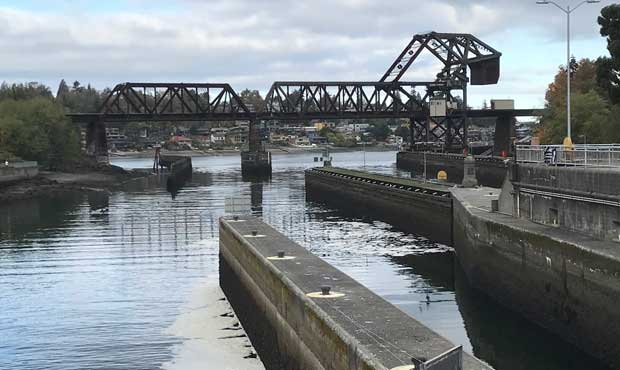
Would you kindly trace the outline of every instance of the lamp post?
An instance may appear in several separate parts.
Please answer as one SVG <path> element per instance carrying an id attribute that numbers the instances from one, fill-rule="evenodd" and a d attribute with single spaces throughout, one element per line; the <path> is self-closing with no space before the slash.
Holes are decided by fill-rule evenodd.
<path id="1" fill-rule="evenodd" d="M 363 169 L 366 170 L 366 152 L 365 148 L 366 144 L 366 137 L 368 133 L 364 132 L 363 132 L 361 136 L 361 137 L 363 141 Z"/>
<path id="2" fill-rule="evenodd" d="M 571 8 L 569 4 L 565 8 L 559 5 L 555 1 L 538 0 L 535 4 L 542 5 L 546 5 L 551 4 L 553 5 L 562 11 L 567 15 L 567 61 L 566 65 L 567 75 L 567 136 L 565 140 L 565 145 L 572 145 L 571 132 L 571 105 L 570 100 L 571 92 L 570 75 L 571 77 L 570 64 L 570 60 L 571 56 L 570 49 L 570 17 L 571 13 L 586 3 L 599 3 L 601 0 L 586 0 Z"/>

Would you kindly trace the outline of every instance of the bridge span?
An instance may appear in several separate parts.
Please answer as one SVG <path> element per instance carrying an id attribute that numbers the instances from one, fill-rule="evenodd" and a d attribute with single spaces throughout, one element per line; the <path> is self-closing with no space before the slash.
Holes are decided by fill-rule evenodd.
<path id="1" fill-rule="evenodd" d="M 496 139 L 496 150 L 507 150 L 510 145 L 510 127 L 516 116 L 541 116 L 541 110 L 531 109 L 481 110 L 469 109 L 467 102 L 467 86 L 496 84 L 499 78 L 501 53 L 470 34 L 430 33 L 416 34 L 379 81 L 366 82 L 352 81 L 304 81 L 274 82 L 266 96 L 264 109 L 257 111 L 249 108 L 228 83 L 121 83 L 112 89 L 97 113 L 77 113 L 68 115 L 74 122 L 87 125 L 87 153 L 99 158 L 107 158 L 106 123 L 185 121 L 215 122 L 244 120 L 250 123 L 249 152 L 255 154 L 244 156 L 249 161 L 260 161 L 246 167 L 270 173 L 269 157 L 263 154 L 257 125 L 266 121 L 282 122 L 321 119 L 373 119 L 396 118 L 409 120 L 411 142 L 438 142 L 447 150 L 459 151 L 468 144 L 468 119 L 475 117 L 495 117 L 501 133 Z M 430 54 L 443 65 L 434 81 L 404 82 L 400 80 L 423 52 Z M 431 111 L 431 103 L 435 106 L 440 105 L 442 113 Z"/>

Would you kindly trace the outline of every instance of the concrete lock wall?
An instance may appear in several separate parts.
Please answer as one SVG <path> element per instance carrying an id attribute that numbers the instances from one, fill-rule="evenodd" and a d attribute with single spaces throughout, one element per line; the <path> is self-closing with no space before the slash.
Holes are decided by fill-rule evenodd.
<path id="1" fill-rule="evenodd" d="M 620 241 L 620 185 L 620 172 L 593 168 L 578 168 L 536 165 L 525 165 L 519 164 L 517 174 L 517 180 L 515 184 L 518 200 L 518 216 L 539 223 L 556 226 L 563 229 L 585 233 L 601 240 Z"/>
<path id="2" fill-rule="evenodd" d="M 570 190 L 603 195 L 611 195 L 620 196 L 620 171 L 607 168 L 577 167 L 570 167 L 552 166 L 532 164 L 520 164 L 518 170 L 518 178 L 521 183 L 526 184 L 545 186 L 551 187 L 560 190 Z"/>
<path id="3" fill-rule="evenodd" d="M 438 171 L 443 170 L 447 172 L 448 178 L 448 182 L 459 184 L 463 181 L 463 166 L 464 156 L 458 154 L 426 153 L 427 178 L 435 178 Z M 480 185 L 498 188 L 500 188 L 507 173 L 507 166 L 503 158 L 495 157 L 488 157 L 476 156 L 476 177 Z M 415 172 L 416 175 L 422 175 L 424 170 L 424 158 L 425 156 L 423 152 L 399 152 L 397 155 L 397 168 L 405 170 Z"/>
<path id="4" fill-rule="evenodd" d="M 477 211 L 455 195 L 454 202 L 454 245 L 458 258 L 471 284 L 503 304 L 587 351 L 616 367 L 620 366 L 620 311 L 617 304 L 617 298 L 620 293 L 620 264 L 617 258 L 610 258 L 605 251 L 596 253 L 594 244 L 588 249 L 588 239 L 584 237 L 578 244 L 564 240 L 562 232 L 507 216 L 495 214 L 492 220 L 488 213 Z"/>
<path id="5" fill-rule="evenodd" d="M 347 209 L 360 211 L 368 215 L 373 215 L 394 225 L 406 231 L 420 234 L 439 242 L 447 244 L 451 243 L 451 233 L 452 215 L 449 188 L 407 179 L 396 179 L 392 177 L 383 176 L 348 170 L 324 168 L 307 170 L 305 176 L 307 194 L 310 199 L 327 201 Z"/>
<path id="6" fill-rule="evenodd" d="M 338 270 L 254 217 L 244 216 L 238 220 L 220 219 L 220 284 L 268 370 L 351 370 L 390 369 L 412 363 L 412 357 L 422 362 L 431 359 L 451 349 L 454 345 L 393 306 Z M 491 369 L 487 365 L 467 354 L 463 354 L 463 369 Z M 306 294 L 318 291 L 323 284 L 331 286 L 331 292 L 344 295 L 328 298 L 311 298 Z M 293 259 L 273 259 L 281 251 Z"/>
<path id="7" fill-rule="evenodd" d="M 490 207 L 480 205 L 480 192 L 468 189 L 450 188 L 451 230 L 446 231 L 471 285 L 506 306 L 579 347 L 620 369 L 620 342 L 616 339 L 620 333 L 620 309 L 616 303 L 620 294 L 620 249 L 613 243 L 593 239 L 587 235 L 567 232 L 561 228 L 532 222 L 528 219 L 512 217 L 512 184 L 519 185 L 518 181 L 511 182 L 507 178 L 500 208 L 507 208 L 506 213 L 490 212 Z M 363 200 L 371 202 L 369 208 L 382 207 L 385 213 L 403 214 L 420 207 L 430 216 L 437 211 L 427 208 L 430 197 L 424 194 L 406 201 L 395 196 L 400 201 L 390 201 L 390 194 L 401 191 L 388 184 L 405 180 L 394 178 L 385 181 L 383 194 L 378 187 L 370 187 L 366 179 L 375 178 L 374 174 L 359 174 L 358 178 L 350 179 L 340 176 L 329 176 L 320 172 L 343 171 L 337 168 L 319 171 L 307 171 L 307 190 L 317 187 L 320 191 L 332 193 L 331 202 L 345 209 L 355 208 L 352 200 Z M 562 170 L 554 169 L 553 175 L 538 169 L 521 178 L 542 182 L 546 176 L 553 176 L 560 186 L 568 186 Z M 600 218 L 603 211 L 583 207 L 583 225 L 593 224 L 592 215 L 596 213 Z M 562 209 L 577 212 L 578 201 L 562 200 Z M 432 217 L 422 218 L 418 215 L 418 227 L 434 227 Z M 542 196 L 532 204 L 544 207 L 554 199 Z M 600 191 L 610 192 L 602 182 L 611 180 L 601 180 Z M 589 184 L 596 184 L 596 176 L 590 175 Z M 518 179 L 517 174 L 512 173 L 510 179 Z M 574 176 L 571 170 L 566 173 Z"/>
<path id="8" fill-rule="evenodd" d="M 5 166 L 4 163 L 0 163 L 0 183 L 5 182 L 9 182 L 16 181 L 37 176 L 39 172 L 37 162 L 24 162 L 23 164 L 17 165 L 13 165 Z"/>

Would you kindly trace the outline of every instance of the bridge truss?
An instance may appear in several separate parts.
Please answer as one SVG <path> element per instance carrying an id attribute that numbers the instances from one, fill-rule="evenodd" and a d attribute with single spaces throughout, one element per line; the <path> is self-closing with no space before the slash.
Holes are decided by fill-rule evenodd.
<path id="1" fill-rule="evenodd" d="M 103 116 L 106 121 L 114 122 L 133 121 L 192 121 L 196 120 L 215 121 L 245 119 L 251 119 L 252 113 L 229 84 L 215 83 L 126 83 L 115 86 L 104 101 L 98 115 Z"/>
<path id="2" fill-rule="evenodd" d="M 436 141 L 444 139 L 451 144 L 455 138 L 460 142 L 465 142 L 464 111 L 455 110 L 443 117 L 430 117 L 428 106 L 429 96 L 438 85 L 434 82 L 396 82 L 275 82 L 266 96 L 266 111 L 261 115 L 261 119 L 290 120 L 331 119 L 361 119 L 404 118 L 410 119 L 414 141 Z M 423 87 L 426 92 L 423 96 L 416 89 Z"/>
<path id="3" fill-rule="evenodd" d="M 265 109 L 261 111 L 251 111 L 229 84 L 220 83 L 127 83 L 117 85 L 107 97 L 98 113 L 70 115 L 75 122 L 186 121 L 224 121 L 249 120 L 254 127 L 258 121 L 287 121 L 294 120 L 408 118 L 411 123 L 411 134 L 413 141 L 442 141 L 446 147 L 460 147 L 467 144 L 467 128 L 468 116 L 530 115 L 535 113 L 531 110 L 503 112 L 491 111 L 475 111 L 467 108 L 467 84 L 480 85 L 497 83 L 499 76 L 499 62 L 501 54 L 471 34 L 430 33 L 415 35 L 378 82 L 277 82 L 272 85 L 265 99 Z M 435 80 L 428 82 L 404 82 L 400 81 L 424 51 L 428 52 L 443 65 Z M 431 100 L 442 100 L 450 108 L 444 116 L 432 117 L 429 107 Z M 471 80 L 467 74 L 471 70 Z"/>
<path id="4" fill-rule="evenodd" d="M 437 76 L 436 82 L 451 87 L 464 87 L 469 82 L 474 85 L 497 84 L 499 77 L 499 67 L 500 53 L 471 34 L 461 34 L 429 32 L 424 34 L 416 34 L 413 38 L 385 73 L 380 81 L 399 81 L 407 71 L 423 52 L 427 51 L 443 64 L 443 68 Z M 467 67 L 471 68 L 472 76 L 471 82 L 468 78 Z"/>

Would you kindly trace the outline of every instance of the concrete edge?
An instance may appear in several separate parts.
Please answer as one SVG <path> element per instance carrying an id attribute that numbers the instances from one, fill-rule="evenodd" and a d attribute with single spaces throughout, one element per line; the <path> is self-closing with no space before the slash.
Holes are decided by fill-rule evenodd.
<path id="1" fill-rule="evenodd" d="M 365 347 L 361 343 L 351 336 L 332 319 L 299 288 L 278 269 L 272 262 L 268 260 L 261 254 L 239 233 L 233 228 L 229 227 L 228 220 L 224 217 L 220 217 L 220 227 L 226 228 L 239 243 L 247 246 L 251 254 L 254 255 L 259 262 L 281 280 L 304 304 L 317 314 L 317 316 L 347 344 L 350 348 L 354 348 L 356 355 L 369 366 L 378 370 L 390 370 L 377 361 L 375 357 L 369 355 L 360 349 Z M 280 318 L 282 314 L 276 309 Z"/>
<path id="2" fill-rule="evenodd" d="M 401 184 L 393 183 L 402 186 L 421 189 L 424 189 L 429 192 L 443 193 L 446 196 L 423 193 L 391 187 L 384 185 L 364 182 L 357 179 L 344 178 L 344 180 L 359 182 L 364 184 L 367 186 L 375 187 L 378 189 L 385 189 L 406 195 L 412 195 L 420 197 L 422 196 L 427 197 L 431 197 L 448 202 L 450 202 L 453 195 L 450 189 L 453 187 L 443 184 L 437 184 L 418 182 L 415 184 Z M 327 178 L 336 178 L 343 179 L 343 178 L 333 175 L 334 172 L 323 171 L 315 169 L 309 169 L 305 171 L 305 175 L 326 177 Z M 388 179 L 394 179 L 398 180 L 399 178 L 380 175 Z M 433 186 L 440 186 L 445 188 L 439 189 L 433 188 Z M 364 173 L 360 173 L 362 176 Z"/>
<path id="3" fill-rule="evenodd" d="M 503 223 L 485 215 L 489 212 L 480 210 L 469 202 L 463 199 L 457 194 L 453 194 L 453 199 L 457 204 L 452 206 L 461 206 L 471 217 L 488 222 L 517 231 L 525 233 L 535 234 L 538 232 L 542 234 L 538 235 L 547 238 L 556 243 L 566 245 L 598 258 L 610 259 L 619 264 L 620 262 L 617 257 L 599 250 L 593 249 L 575 242 L 552 235 L 544 230 L 545 225 L 537 224 L 532 222 L 532 225 L 544 229 L 539 231 L 529 230 L 527 227 L 513 224 Z M 511 215 L 503 213 L 495 213 L 502 216 L 523 222 L 531 222 L 520 218 L 516 218 Z M 565 231 L 568 233 L 573 233 L 570 231 Z"/>
<path id="4" fill-rule="evenodd" d="M 299 337 L 293 328 L 282 317 L 280 313 L 277 309 L 248 273 L 243 269 L 241 264 L 237 258 L 229 251 L 220 249 L 220 253 L 227 258 L 227 262 L 238 275 L 238 279 L 244 284 L 248 285 L 248 290 L 252 292 L 251 294 L 256 295 L 255 299 L 261 302 L 265 305 L 269 305 L 272 307 L 271 312 L 275 313 L 277 317 L 275 319 L 285 326 L 286 333 L 293 338 L 297 338 L 297 341 L 303 352 L 312 354 L 311 360 L 314 369 L 325 369 L 316 356 L 305 344 Z M 242 326 L 244 325 L 240 322 Z M 224 293 L 226 295 L 225 290 Z"/>

